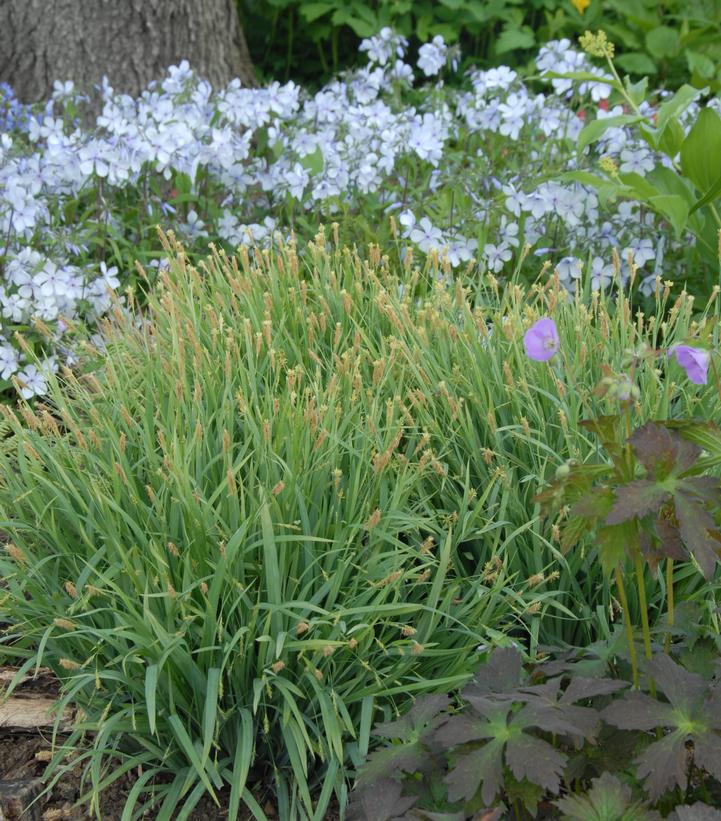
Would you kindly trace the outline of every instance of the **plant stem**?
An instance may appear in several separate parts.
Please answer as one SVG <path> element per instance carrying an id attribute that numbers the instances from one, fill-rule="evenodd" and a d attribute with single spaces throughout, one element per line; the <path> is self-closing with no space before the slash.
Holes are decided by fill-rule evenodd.
<path id="1" fill-rule="evenodd" d="M 652 655 L 646 593 L 643 564 L 641 556 L 637 553 L 635 560 L 635 569 L 641 615 L 642 627 L 645 655 L 648 660 L 651 660 Z M 649 678 L 649 683 L 651 695 L 656 698 L 656 690 L 654 681 Z"/>
<path id="2" fill-rule="evenodd" d="M 627 599 L 623 582 L 621 570 L 618 564 L 615 569 L 615 578 L 623 613 L 624 628 L 626 633 L 632 670 L 633 684 L 634 688 L 639 689 L 639 680 L 638 665 L 630 616 Z"/>
<path id="3" fill-rule="evenodd" d="M 674 602 L 673 579 L 673 558 L 668 558 L 666 566 L 667 607 L 668 617 L 668 625 L 671 629 L 674 624 Z M 669 629 L 664 645 L 664 649 L 667 655 L 670 651 L 671 633 Z"/>

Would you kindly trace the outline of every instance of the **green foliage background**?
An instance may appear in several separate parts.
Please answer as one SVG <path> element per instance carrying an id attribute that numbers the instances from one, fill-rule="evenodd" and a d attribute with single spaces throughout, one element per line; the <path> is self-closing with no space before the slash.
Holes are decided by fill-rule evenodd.
<path id="1" fill-rule="evenodd" d="M 633 75 L 648 75 L 656 83 L 676 87 L 691 76 L 693 84 L 721 88 L 721 38 L 717 37 L 721 22 L 721 0 L 593 0 L 581 14 L 570 0 L 311 0 L 238 0 L 238 9 L 254 62 L 262 79 L 292 79 L 311 85 L 322 83 L 339 70 L 359 62 L 357 46 L 361 38 L 372 36 L 387 25 L 410 39 L 413 49 L 439 33 L 449 43 L 460 43 L 465 61 L 482 65 L 507 64 L 524 67 L 544 41 L 562 37 L 576 38 L 587 29 L 603 28 L 618 47 L 620 68 Z"/>

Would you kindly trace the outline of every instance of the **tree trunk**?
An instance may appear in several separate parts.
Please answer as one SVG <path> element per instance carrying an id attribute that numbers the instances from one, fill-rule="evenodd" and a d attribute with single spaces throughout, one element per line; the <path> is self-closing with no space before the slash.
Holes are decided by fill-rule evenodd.
<path id="1" fill-rule="evenodd" d="M 186 59 L 197 73 L 218 89 L 237 76 L 247 86 L 256 86 L 255 75 L 243 33 L 239 23 L 234 0 L 0 0 L 0 81 L 8 82 L 23 102 L 38 102 L 49 98 L 55 80 L 72 80 L 79 90 L 88 92 L 106 76 L 114 90 L 136 96 L 152 81 L 163 77 L 168 66 L 175 65 Z"/>

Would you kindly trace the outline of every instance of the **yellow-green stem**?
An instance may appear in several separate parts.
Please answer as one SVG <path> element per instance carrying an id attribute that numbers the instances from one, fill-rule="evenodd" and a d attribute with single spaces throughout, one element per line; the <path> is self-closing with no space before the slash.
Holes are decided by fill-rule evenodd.
<path id="1" fill-rule="evenodd" d="M 623 619 L 629 650 L 630 660 L 632 669 L 633 687 L 639 689 L 639 678 L 638 665 L 634 641 L 633 630 L 631 623 L 629 609 L 621 572 L 620 566 L 617 565 L 615 569 L 615 579 L 623 614 Z"/>
<path id="2" fill-rule="evenodd" d="M 666 565 L 667 610 L 667 614 L 669 631 L 666 637 L 664 648 L 665 652 L 668 654 L 670 650 L 671 638 L 670 628 L 674 626 L 674 600 L 673 577 L 673 559 L 669 558 Z"/>
<path id="3" fill-rule="evenodd" d="M 645 654 L 647 659 L 651 661 L 652 655 L 646 593 L 643 564 L 641 556 L 638 552 L 635 558 L 635 567 L 636 577 L 639 599 L 639 604 L 641 612 L 642 630 Z M 656 692 L 654 680 L 649 679 L 649 684 L 651 695 L 656 698 Z"/>

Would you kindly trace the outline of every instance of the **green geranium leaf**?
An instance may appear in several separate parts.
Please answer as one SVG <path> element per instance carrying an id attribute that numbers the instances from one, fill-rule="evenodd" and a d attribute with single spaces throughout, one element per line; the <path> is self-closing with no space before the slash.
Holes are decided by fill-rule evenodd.
<path id="1" fill-rule="evenodd" d="M 639 534 L 635 519 L 618 524 L 601 527 L 596 534 L 596 539 L 600 561 L 605 574 L 610 575 L 617 566 L 622 563 L 625 558 L 640 549 Z"/>
<path id="2" fill-rule="evenodd" d="M 570 795 L 555 802 L 555 806 L 562 812 L 564 821 L 655 821 L 661 817 L 658 813 L 648 810 L 644 804 L 634 801 L 631 788 L 622 783 L 616 776 L 607 772 L 592 780 L 592 788 L 584 795 Z"/>

